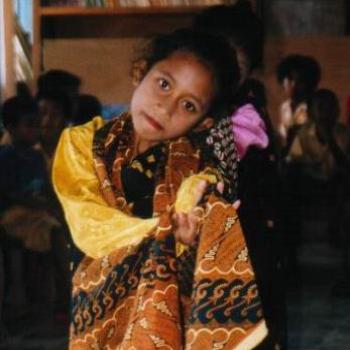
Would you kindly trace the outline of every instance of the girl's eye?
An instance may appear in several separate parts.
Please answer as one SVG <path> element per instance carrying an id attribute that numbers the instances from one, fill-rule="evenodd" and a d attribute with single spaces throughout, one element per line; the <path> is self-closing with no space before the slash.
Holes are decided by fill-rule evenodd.
<path id="1" fill-rule="evenodd" d="M 158 84 L 161 89 L 165 91 L 168 91 L 170 89 L 170 85 L 168 81 L 165 79 L 162 78 L 158 79 Z"/>
<path id="2" fill-rule="evenodd" d="M 194 104 L 192 102 L 188 101 L 183 101 L 183 106 L 186 111 L 192 113 L 196 112 L 196 108 Z"/>

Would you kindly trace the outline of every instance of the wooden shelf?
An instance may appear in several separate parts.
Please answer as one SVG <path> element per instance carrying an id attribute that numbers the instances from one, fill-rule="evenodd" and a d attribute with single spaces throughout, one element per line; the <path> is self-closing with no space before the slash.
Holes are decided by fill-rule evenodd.
<path id="1" fill-rule="evenodd" d="M 142 7 L 92 7 L 48 6 L 41 6 L 41 0 L 33 0 L 33 46 L 32 50 L 34 79 L 36 80 L 43 68 L 43 43 L 45 39 L 51 40 L 58 39 L 67 39 L 134 38 L 145 38 L 150 37 L 161 32 L 168 32 L 176 28 L 184 27 L 190 24 L 194 15 L 209 5 L 191 6 Z"/>
<path id="2" fill-rule="evenodd" d="M 151 7 L 107 7 L 103 8 L 95 7 L 39 7 L 39 12 L 40 16 L 48 17 L 73 16 L 104 16 L 108 15 L 113 16 L 124 16 L 145 15 L 182 14 L 189 14 L 198 12 L 205 8 L 205 6 L 191 6 Z"/>

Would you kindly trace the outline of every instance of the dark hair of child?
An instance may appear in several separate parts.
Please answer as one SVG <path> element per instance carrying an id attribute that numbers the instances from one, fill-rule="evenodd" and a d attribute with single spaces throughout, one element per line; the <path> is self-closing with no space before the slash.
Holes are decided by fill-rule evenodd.
<path id="1" fill-rule="evenodd" d="M 263 84 L 263 83 L 258 80 L 253 78 L 249 78 L 241 85 L 240 89 L 239 94 L 241 94 L 249 99 L 250 98 L 252 99 L 251 103 L 258 109 L 256 110 L 266 109 L 267 105 L 267 100 L 265 88 Z"/>
<path id="2" fill-rule="evenodd" d="M 30 89 L 26 82 L 20 81 L 16 83 L 16 96 L 25 97 L 31 98 L 32 96 Z"/>
<path id="3" fill-rule="evenodd" d="M 340 113 L 340 108 L 338 99 L 334 92 L 328 89 L 318 89 L 314 94 L 309 105 L 309 110 L 310 118 L 317 123 L 330 130 L 334 128 L 339 117 Z"/>
<path id="4" fill-rule="evenodd" d="M 34 99 L 26 96 L 16 96 L 6 100 L 2 106 L 1 111 L 1 115 L 3 124 L 6 129 L 10 129 L 14 128 L 19 124 L 21 120 L 26 119 L 32 119 L 34 120 L 38 113 L 38 109 Z"/>
<path id="5" fill-rule="evenodd" d="M 284 79 L 286 78 L 295 83 L 294 84 L 292 99 L 292 108 L 297 106 L 301 102 L 308 102 L 321 79 L 321 69 L 319 64 L 313 57 L 296 54 L 292 54 L 284 58 L 277 66 L 277 78 L 279 83 L 282 84 Z"/>
<path id="6" fill-rule="evenodd" d="M 176 52 L 184 52 L 192 54 L 210 70 L 214 78 L 215 96 L 207 115 L 219 119 L 227 115 L 232 107 L 232 94 L 236 91 L 240 77 L 236 56 L 234 51 L 223 38 L 210 34 L 206 34 L 190 29 L 180 29 L 170 34 L 160 35 L 153 40 L 134 61 L 133 66 L 138 65 L 142 61 L 145 65 L 142 72 L 141 79 L 158 62 L 167 58 Z"/>
<path id="7" fill-rule="evenodd" d="M 36 97 L 36 100 L 38 103 L 43 100 L 46 100 L 51 102 L 55 104 L 55 105 L 60 111 L 67 119 L 71 118 L 72 112 L 72 106 L 71 101 L 66 93 L 62 91 L 56 90 L 49 90 L 45 91 L 40 91 Z"/>
<path id="8" fill-rule="evenodd" d="M 76 75 L 64 70 L 60 70 L 50 70 L 40 76 L 38 80 L 38 93 L 40 93 L 52 90 L 66 91 L 67 90 L 71 91 L 72 90 L 78 92 L 79 88 L 81 84 L 81 79 Z"/>
<path id="9" fill-rule="evenodd" d="M 94 117 L 96 116 L 100 116 L 102 111 L 102 107 L 101 103 L 98 99 L 98 98 L 92 95 L 86 94 L 81 94 L 78 98 L 77 110 L 74 116 L 73 123 L 74 125 L 78 125 L 83 124 L 89 121 Z"/>
<path id="10" fill-rule="evenodd" d="M 253 11 L 249 2 L 245 0 L 239 0 L 235 5 L 231 6 L 220 5 L 210 7 L 194 17 L 193 27 L 196 29 L 221 35 L 228 39 L 232 46 L 243 50 L 248 59 L 248 69 L 249 71 L 261 65 L 263 56 L 264 32 L 262 22 L 258 16 Z"/>

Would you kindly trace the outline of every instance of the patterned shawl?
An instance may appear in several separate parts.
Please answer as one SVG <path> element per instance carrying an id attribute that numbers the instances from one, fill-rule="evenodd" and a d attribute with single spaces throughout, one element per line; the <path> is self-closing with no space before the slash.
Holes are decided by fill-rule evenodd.
<path id="1" fill-rule="evenodd" d="M 201 152 L 185 137 L 166 144 L 166 165 L 157 180 L 154 198 L 154 218 L 145 220 L 132 217 L 123 195 L 120 177 L 120 167 L 131 159 L 132 134 L 127 115 L 101 128 L 102 122 L 97 120 L 85 126 L 67 130 L 62 137 L 56 155 L 53 178 L 56 190 L 64 208 L 75 242 L 87 255 L 80 264 L 73 278 L 72 317 L 70 340 L 70 350 L 101 349 L 141 349 L 145 350 L 168 349 L 209 349 L 253 349 L 267 334 L 256 283 L 236 211 L 214 192 L 206 194 L 202 207 L 203 221 L 198 242 L 194 247 L 179 250 L 174 240 L 170 217 L 174 211 L 189 211 L 192 206 L 192 191 L 196 183 L 203 178 L 214 183 L 218 173 L 202 162 Z M 92 160 L 94 160 L 95 178 L 90 173 Z M 103 199 L 96 194 L 98 182 Z M 93 144 L 93 157 L 88 149 Z M 99 244 L 105 238 L 107 244 Z M 68 190 L 69 183 L 75 187 Z"/>

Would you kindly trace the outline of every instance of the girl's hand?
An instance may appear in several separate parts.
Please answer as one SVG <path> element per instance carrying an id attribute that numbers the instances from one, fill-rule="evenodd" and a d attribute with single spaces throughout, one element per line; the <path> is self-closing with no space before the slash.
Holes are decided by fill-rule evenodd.
<path id="1" fill-rule="evenodd" d="M 181 243 L 187 245 L 191 245 L 194 243 L 197 236 L 199 232 L 203 212 L 203 208 L 197 205 L 204 195 L 208 184 L 206 181 L 201 181 L 198 185 L 196 189 L 196 198 L 195 205 L 192 209 L 189 214 L 183 213 L 174 213 L 172 217 L 174 228 L 174 235 L 176 240 Z"/>
<path id="2" fill-rule="evenodd" d="M 219 182 L 217 185 L 217 190 L 222 194 L 223 194 L 224 188 L 224 184 L 223 182 Z M 232 205 L 232 207 L 237 211 L 241 204 L 241 201 L 240 200 L 236 200 Z"/>
<path id="3" fill-rule="evenodd" d="M 175 239 L 179 242 L 185 245 L 190 245 L 194 244 L 200 230 L 200 226 L 203 218 L 203 208 L 197 205 L 202 198 L 205 193 L 208 184 L 206 181 L 202 181 L 197 187 L 196 192 L 196 206 L 194 206 L 190 213 L 174 213 L 172 217 L 174 228 L 175 226 L 174 233 Z M 224 184 L 220 182 L 217 185 L 217 190 L 222 194 L 224 189 Z M 233 204 L 234 209 L 238 209 L 241 203 L 238 199 Z"/>
<path id="4" fill-rule="evenodd" d="M 181 213 L 177 213 L 173 215 L 173 220 L 175 227 L 174 234 L 176 241 L 177 241 L 185 245 L 190 245 L 194 244 L 199 232 L 201 222 L 201 218 L 196 213 L 193 209 L 189 214 Z"/>

